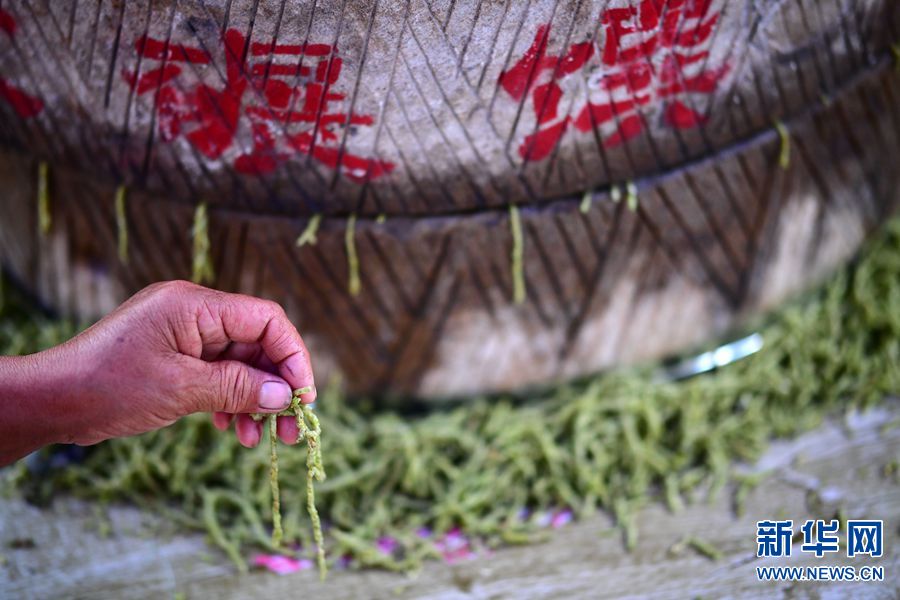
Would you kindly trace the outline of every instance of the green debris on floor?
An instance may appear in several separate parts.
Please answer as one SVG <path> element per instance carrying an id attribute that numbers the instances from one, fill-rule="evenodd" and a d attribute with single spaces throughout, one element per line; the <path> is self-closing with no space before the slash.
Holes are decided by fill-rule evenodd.
<path id="1" fill-rule="evenodd" d="M 351 555 L 356 566 L 411 570 L 437 552 L 433 539 L 456 528 L 486 545 L 533 542 L 544 533 L 525 509 L 569 508 L 579 517 L 601 508 L 614 516 L 629 547 L 640 543 L 636 511 L 648 502 L 665 502 L 672 510 L 727 489 L 738 498 L 759 479 L 733 473 L 735 464 L 756 459 L 771 440 L 813 428 L 826 416 L 872 405 L 900 391 L 900 220 L 895 220 L 865 250 L 860 259 L 815 292 L 791 304 L 759 327 L 765 344 L 759 353 L 712 373 L 679 382 L 658 382 L 651 367 L 610 374 L 521 397 L 499 396 L 404 412 L 367 399 L 344 398 L 336 385 L 322 393 L 316 410 L 322 424 L 322 454 L 329 476 L 316 489 L 330 561 Z M 114 440 L 91 449 L 83 463 L 36 476 L 22 466 L 6 473 L 22 492 L 36 499 L 64 492 L 95 500 L 132 502 L 169 515 L 176 522 L 205 532 L 240 565 L 255 548 L 272 550 L 269 448 L 264 443 L 252 451 L 240 447 L 233 435 L 217 432 L 206 415 L 199 415 L 139 438 Z M 298 553 L 311 558 L 315 546 L 306 510 L 307 460 L 305 448 L 293 447 L 279 452 L 283 536 L 286 544 L 300 543 Z M 71 325 L 47 321 L 8 301 L 0 319 L 0 346 L 4 353 L 25 353 L 59 342 L 75 332 Z M 684 542 L 705 555 L 716 554 L 702 542 Z M 387 536 L 396 541 L 387 552 L 376 543 Z M 430 538 L 418 534 L 419 527 L 435 533 Z"/>

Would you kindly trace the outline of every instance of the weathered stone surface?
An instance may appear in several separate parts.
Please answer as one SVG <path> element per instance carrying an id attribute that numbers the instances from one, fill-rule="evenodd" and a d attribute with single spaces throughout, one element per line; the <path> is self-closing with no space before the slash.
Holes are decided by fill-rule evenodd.
<path id="1" fill-rule="evenodd" d="M 900 88 L 891 63 L 891 31 L 900 31 L 900 11 L 892 1 L 800 2 L 641 0 L 598 2 L 343 2 L 210 1 L 99 3 L 6 1 L 0 9 L 0 179 L 6 193 L 0 211 L 0 261 L 63 313 L 95 317 L 151 281 L 189 276 L 191 216 L 197 202 L 209 202 L 217 287 L 268 296 L 286 305 L 309 341 L 320 377 L 339 369 L 355 391 L 382 390 L 431 396 L 520 388 L 671 353 L 702 342 L 809 284 L 844 260 L 897 203 L 900 174 L 883 166 L 900 151 Z M 509 203 L 522 207 L 526 302 L 514 304 Z M 54 229 L 41 238 L 35 224 L 37 160 L 50 163 Z M 117 185 L 127 185 L 131 262 L 118 263 L 113 198 Z M 349 294 L 345 231 L 350 213 L 360 215 L 355 240 L 360 258 L 361 295 Z M 313 213 L 325 216 L 317 245 L 297 249 L 293 243 Z"/>
<path id="2" fill-rule="evenodd" d="M 9 139 L 57 162 L 65 162 L 193 203 L 202 196 L 220 205 L 291 214 L 436 214 L 543 201 L 664 171 L 727 147 L 830 96 L 886 51 L 897 10 L 888 2 L 725 2 L 721 0 L 540 1 L 536 2 L 298 2 L 266 1 L 93 2 L 6 2 L 3 7 L 10 25 L 0 66 L 5 81 L 40 99 L 44 109 L 29 121 L 4 104 Z"/>

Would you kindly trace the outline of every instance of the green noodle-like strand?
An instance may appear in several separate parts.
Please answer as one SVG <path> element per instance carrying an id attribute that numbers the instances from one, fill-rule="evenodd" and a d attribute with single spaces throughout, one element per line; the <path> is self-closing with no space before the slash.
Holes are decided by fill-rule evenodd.
<path id="1" fill-rule="evenodd" d="M 42 235 L 48 234 L 52 226 L 52 216 L 50 204 L 49 189 L 49 167 L 47 162 L 43 161 L 38 164 L 37 200 L 38 198 L 38 216 L 39 230 Z"/>
<path id="2" fill-rule="evenodd" d="M 195 210 L 194 221 L 192 231 L 193 243 L 192 282 L 200 284 L 213 284 L 215 277 L 210 255 L 211 247 L 208 230 L 208 212 L 206 203 L 200 203 Z"/>
<path id="3" fill-rule="evenodd" d="M 713 561 L 717 561 L 721 559 L 723 555 L 720 550 L 707 541 L 691 536 L 685 540 L 686 545 L 705 557 Z"/>
<path id="4" fill-rule="evenodd" d="M 626 205 L 628 209 L 632 212 L 636 212 L 638 208 L 638 194 L 636 185 L 632 181 L 628 181 L 626 185 Z"/>
<path id="5" fill-rule="evenodd" d="M 124 265 L 127 265 L 129 261 L 128 250 L 128 228 L 126 208 L 126 196 L 127 190 L 125 185 L 119 185 L 116 191 L 115 198 L 115 209 L 118 239 L 118 254 L 120 262 Z"/>
<path id="6" fill-rule="evenodd" d="M 582 214 L 587 214 L 590 210 L 592 202 L 593 196 L 593 192 L 587 189 L 584 194 L 580 203 L 579 209 Z"/>
<path id="7" fill-rule="evenodd" d="M 270 485 L 272 500 L 272 513 L 273 525 L 272 542 L 274 546 L 280 547 L 283 539 L 282 518 L 280 507 L 279 474 L 277 447 L 277 415 L 269 415 L 268 422 L 270 446 Z"/>
<path id="8" fill-rule="evenodd" d="M 775 121 L 775 127 L 780 139 L 780 147 L 778 159 L 779 167 L 785 170 L 789 167 L 790 161 L 790 135 L 788 130 L 784 123 L 780 121 Z"/>
<path id="9" fill-rule="evenodd" d="M 360 295 L 361 287 L 359 260 L 357 252 L 355 237 L 355 231 L 357 219 L 357 215 L 353 212 L 348 219 L 345 234 L 345 246 L 348 264 L 348 291 L 353 296 Z"/>
<path id="10" fill-rule="evenodd" d="M 319 442 L 321 431 L 318 418 L 309 407 L 302 406 L 303 416 L 309 425 L 305 432 L 305 437 L 308 449 L 307 456 L 307 475 L 306 479 L 307 493 L 307 510 L 311 520 L 317 551 L 317 562 L 321 579 L 324 580 L 327 574 L 327 566 L 324 550 L 324 540 L 320 518 L 315 501 L 314 480 L 322 481 L 326 478 L 322 460 L 321 446 Z"/>
<path id="11" fill-rule="evenodd" d="M 311 217 L 304 230 L 296 240 L 296 247 L 302 247 L 306 245 L 315 245 L 317 242 L 317 235 L 322 219 L 322 214 L 316 214 Z"/>
<path id="12" fill-rule="evenodd" d="M 613 203 L 618 203 L 621 201 L 621 190 L 619 186 L 614 184 L 610 190 L 610 197 Z"/>
<path id="13" fill-rule="evenodd" d="M 513 300 L 515 304 L 521 304 L 525 301 L 526 295 L 526 289 L 524 273 L 524 239 L 519 209 L 516 205 L 511 204 L 509 208 L 510 226 L 512 238 L 511 259 L 511 268 L 513 287 Z"/>

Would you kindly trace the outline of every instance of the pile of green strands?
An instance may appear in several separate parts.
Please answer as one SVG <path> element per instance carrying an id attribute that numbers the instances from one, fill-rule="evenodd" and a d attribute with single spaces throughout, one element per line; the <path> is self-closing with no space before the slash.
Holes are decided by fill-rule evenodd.
<path id="1" fill-rule="evenodd" d="M 543 533 L 534 517 L 523 518 L 523 511 L 567 507 L 579 518 L 601 508 L 613 514 L 629 548 L 637 544 L 637 510 L 650 501 L 665 501 L 675 512 L 686 502 L 699 501 L 726 490 L 735 495 L 736 504 L 761 477 L 741 475 L 740 465 L 754 461 L 772 439 L 815 428 L 825 417 L 873 405 L 900 391 L 900 220 L 893 220 L 853 263 L 822 287 L 758 324 L 765 345 L 757 354 L 714 372 L 678 382 L 658 381 L 650 367 L 615 373 L 534 393 L 529 398 L 501 397 L 482 398 L 410 412 L 367 399 L 346 400 L 335 384 L 322 391 L 316 412 L 327 433 L 322 445 L 330 477 L 316 488 L 331 561 L 352 555 L 351 565 L 413 571 L 428 557 L 438 555 L 434 539 L 456 528 L 485 546 L 534 541 Z M 65 491 L 94 500 L 132 502 L 171 516 L 178 523 L 204 531 L 242 568 L 247 568 L 243 556 L 253 548 L 280 551 L 264 524 L 272 522 L 270 448 L 243 449 L 233 437 L 215 430 L 207 416 L 198 415 L 142 437 L 109 441 L 93 448 L 82 463 L 36 477 L 22 467 L 14 478 L 18 490 L 35 498 Z M 289 448 L 279 456 L 283 541 L 301 556 L 312 550 L 311 523 L 303 505 L 309 491 L 306 452 Z M 62 341 L 74 328 L 7 306 L 0 321 L 0 351 L 21 354 Z M 385 535 L 398 541 L 388 553 L 375 544 Z M 435 535 L 428 538 L 416 534 L 418 527 L 428 527 Z"/>

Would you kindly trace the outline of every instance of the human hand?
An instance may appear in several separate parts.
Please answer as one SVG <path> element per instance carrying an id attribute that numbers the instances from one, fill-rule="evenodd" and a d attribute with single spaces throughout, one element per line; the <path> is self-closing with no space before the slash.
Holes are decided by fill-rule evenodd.
<path id="1" fill-rule="evenodd" d="M 214 425 L 224 431 L 234 419 L 237 437 L 244 446 L 253 447 L 260 441 L 262 424 L 252 420 L 250 413 L 276 413 L 288 407 L 294 389 L 310 386 L 313 390 L 300 397 L 304 403 L 314 402 L 316 391 L 308 353 L 300 336 L 279 305 L 269 301 L 211 290 L 185 282 L 167 282 L 147 287 L 89 329 L 64 344 L 15 363 L 0 362 L 0 382 L 10 370 L 16 374 L 8 380 L 18 382 L 14 390 L 0 386 L 0 399 L 14 398 L 3 403 L 5 420 L 26 427 L 27 417 L 41 416 L 40 423 L 56 438 L 46 441 L 91 444 L 110 438 L 133 435 L 164 427 L 193 412 L 213 412 Z M 287 443 L 294 443 L 298 434 L 293 418 L 279 417 L 278 436 Z"/>

